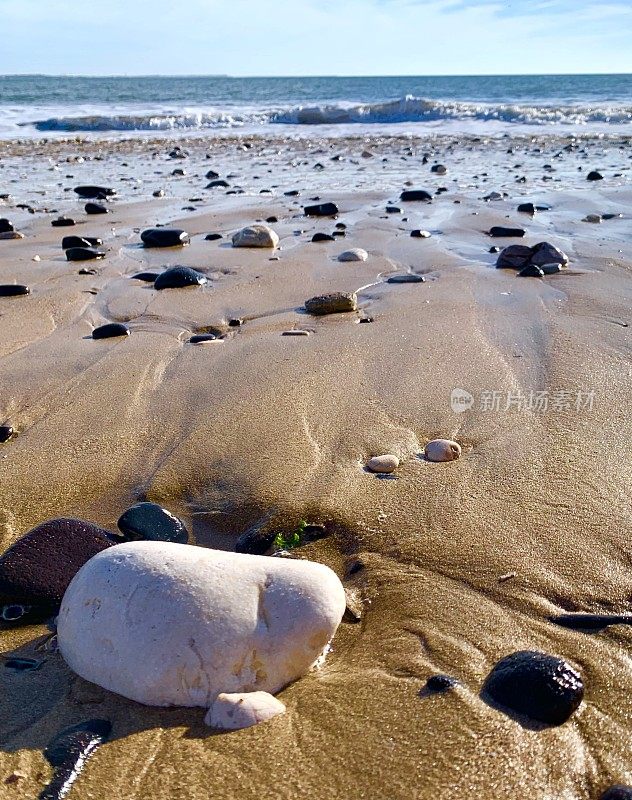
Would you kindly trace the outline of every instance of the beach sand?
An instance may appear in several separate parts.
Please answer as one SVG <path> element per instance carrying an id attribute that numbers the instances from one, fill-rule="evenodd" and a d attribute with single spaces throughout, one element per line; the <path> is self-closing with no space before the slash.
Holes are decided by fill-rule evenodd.
<path id="1" fill-rule="evenodd" d="M 283 798 L 397 800 L 446 798 L 595 798 L 612 783 L 632 782 L 632 630 L 622 625 L 591 634 L 554 625 L 548 617 L 567 611 L 628 612 L 630 598 L 630 380 L 632 301 L 632 151 L 629 140 L 588 138 L 565 150 L 571 140 L 551 137 L 500 139 L 373 137 L 295 140 L 229 137 L 180 141 L 189 158 L 168 159 L 173 141 L 4 143 L 0 187 L 15 197 L 0 206 L 26 238 L 0 242 L 0 283 L 27 283 L 30 296 L 0 299 L 0 423 L 12 423 L 18 435 L 0 448 L 0 544 L 3 550 L 41 520 L 74 515 L 115 531 L 117 517 L 139 498 L 158 502 L 183 518 L 198 545 L 230 550 L 247 528 L 328 522 L 333 534 L 294 553 L 330 565 L 363 602 L 362 620 L 341 625 L 324 666 L 279 693 L 289 712 L 255 728 L 219 736 L 204 726 L 200 709 L 151 709 L 116 696 L 75 677 L 57 653 L 43 652 L 44 625 L 1 630 L 1 653 L 47 659 L 39 671 L 20 673 L 0 667 L 0 797 L 36 797 L 53 773 L 42 751 L 59 729 L 93 717 L 112 721 L 112 737 L 89 761 L 69 795 L 80 798 Z M 559 727 L 528 725 L 491 706 L 480 693 L 484 680 L 498 659 L 526 648 L 567 658 L 585 677 L 585 701 L 570 721 Z M 549 241 L 569 254 L 569 269 L 538 281 L 497 269 L 490 246 Z M 207 273 L 206 287 L 158 292 L 130 275 L 182 263 Z M 233 231 L 274 214 L 279 251 L 232 249 Z M 306 298 L 332 291 L 358 291 L 359 312 L 312 318 L 301 309 Z M 108 216 L 87 217 L 69 189 L 81 183 L 99 183 L 119 189 Z M 59 243 L 63 234 L 102 236 L 107 258 L 83 264 L 67 263 Z M 193 241 L 184 249 L 144 250 L 138 232 L 158 222 L 183 227 Z M 464 448 L 460 461 L 434 464 L 421 457 L 427 440 L 452 437 Z M 314 196 L 340 205 L 338 220 L 307 219 L 301 209 Z M 381 453 L 397 454 L 402 464 L 386 479 L 364 471 L 366 460 Z M 129 338 L 93 341 L 91 329 L 110 320 L 129 324 Z M 432 192 L 447 187 L 431 204 L 399 202 L 406 181 Z M 450 693 L 420 695 L 426 680 L 440 672 L 460 682 Z M 485 233 L 492 225 L 516 225 L 528 231 L 524 240 L 492 239 Z M 218 172 L 244 194 L 204 189 L 209 168 Z M 462 414 L 451 409 L 451 392 L 458 387 L 472 394 L 473 406 Z M 346 223 L 346 238 L 311 244 L 314 231 L 333 231 L 336 222 Z M 191 334 L 217 328 L 226 338 L 201 346 L 187 344 Z M 366 262 L 339 263 L 336 256 L 354 246 L 369 252 Z M 389 284 L 388 275 L 409 271 L 425 275 L 424 283 Z M 548 408 L 525 409 L 518 398 L 547 391 Z M 552 205 L 533 217 L 515 212 L 528 199 Z M 598 225 L 581 221 L 588 213 L 623 213 Z M 51 228 L 60 211 L 78 220 L 73 228 Z M 589 169 L 601 169 L 604 181 L 586 182 Z M 292 327 L 310 331 L 308 337 L 281 336 Z M 409 237 L 415 227 L 432 232 L 428 240 Z M 447 165 L 447 176 L 429 172 L 434 161 Z M 491 191 L 506 192 L 504 200 L 483 201 Z M 216 230 L 225 238 L 210 243 L 203 236 Z M 78 275 L 81 266 L 95 267 L 96 275 Z M 389 201 L 404 213 L 385 214 Z"/>

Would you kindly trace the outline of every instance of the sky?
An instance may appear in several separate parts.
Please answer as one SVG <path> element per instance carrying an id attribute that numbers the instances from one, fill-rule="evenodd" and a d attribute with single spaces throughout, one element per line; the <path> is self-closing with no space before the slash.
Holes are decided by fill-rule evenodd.
<path id="1" fill-rule="evenodd" d="M 0 0 L 0 74 L 32 73 L 98 75 L 145 74 L 188 75 L 444 75 L 632 72 L 632 2 L 625 0 L 431 0 L 183 0 L 107 0 L 103 3 L 89 0 Z"/>

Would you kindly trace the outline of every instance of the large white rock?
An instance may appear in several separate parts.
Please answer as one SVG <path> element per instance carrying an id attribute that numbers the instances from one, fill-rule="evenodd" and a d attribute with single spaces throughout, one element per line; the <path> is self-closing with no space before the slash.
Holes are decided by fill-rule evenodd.
<path id="1" fill-rule="evenodd" d="M 268 692 L 256 691 L 247 693 L 220 693 L 207 713 L 204 720 L 207 725 L 220 730 L 234 730 L 246 728 L 267 720 L 285 712 L 286 708 L 284 704 Z"/>
<path id="2" fill-rule="evenodd" d="M 275 231 L 265 225 L 259 224 L 246 227 L 235 233 L 232 238 L 232 243 L 233 247 L 270 248 L 276 248 L 279 243 L 279 238 Z"/>
<path id="3" fill-rule="evenodd" d="M 188 545 L 142 541 L 112 546 L 87 562 L 74 577 L 63 598 L 57 625 L 59 648 L 68 665 L 84 679 L 143 704 L 211 707 L 220 693 L 275 692 L 305 674 L 326 649 L 343 617 L 346 602 L 343 587 L 334 572 L 319 563 L 217 551 Z"/>

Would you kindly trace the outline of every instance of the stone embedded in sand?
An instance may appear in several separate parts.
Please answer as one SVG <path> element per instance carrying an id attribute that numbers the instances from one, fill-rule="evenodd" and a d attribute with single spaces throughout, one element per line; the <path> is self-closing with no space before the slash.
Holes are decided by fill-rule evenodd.
<path id="1" fill-rule="evenodd" d="M 68 261 L 74 262 L 99 259 L 103 259 L 106 254 L 104 251 L 89 247 L 73 247 L 66 249 L 65 254 Z"/>
<path id="2" fill-rule="evenodd" d="M 92 333 L 92 338 L 96 340 L 130 335 L 130 330 L 124 323 L 108 323 L 94 329 Z"/>
<path id="3" fill-rule="evenodd" d="M 152 194 L 153 198 L 161 198 L 165 197 L 165 190 L 161 188 L 160 189 L 154 190 Z"/>
<path id="4" fill-rule="evenodd" d="M 259 248 L 274 248 L 278 246 L 279 242 L 279 238 L 275 231 L 265 225 L 259 224 L 255 224 L 244 228 L 234 234 L 232 238 L 232 243 L 233 247 Z"/>
<path id="5" fill-rule="evenodd" d="M 512 245 L 502 250 L 497 260 L 496 268 L 522 269 L 530 261 L 532 254 L 532 248 L 522 245 Z"/>
<path id="6" fill-rule="evenodd" d="M 336 216 L 339 212 L 338 206 L 334 203 L 323 203 L 304 207 L 304 213 L 306 216 L 329 217 Z"/>
<path id="7" fill-rule="evenodd" d="M 19 284 L 0 284 L 0 297 L 6 297 L 21 296 L 29 294 L 30 290 L 28 286 Z"/>
<path id="8" fill-rule="evenodd" d="M 532 255 L 529 261 L 537 266 L 552 263 L 558 263 L 564 265 L 568 264 L 569 260 L 568 256 L 558 248 L 547 242 L 540 242 L 532 247 Z"/>
<path id="9" fill-rule="evenodd" d="M 109 210 L 105 206 L 101 204 L 92 202 L 88 202 L 85 206 L 85 212 L 89 215 L 93 215 L 108 214 Z"/>
<path id="10" fill-rule="evenodd" d="M 536 651 L 519 651 L 504 658 L 495 665 L 485 682 L 484 691 L 496 702 L 517 713 L 551 725 L 559 725 L 567 721 L 580 705 L 584 694 L 584 686 L 580 673 L 563 659 Z"/>
<path id="11" fill-rule="evenodd" d="M 437 439 L 429 441 L 425 446 L 424 451 L 425 456 L 429 461 L 438 462 L 448 462 L 458 459 L 461 455 L 461 446 L 455 441 L 444 439 Z"/>
<path id="12" fill-rule="evenodd" d="M 139 502 L 125 511 L 117 521 L 117 525 L 120 531 L 130 540 L 141 540 L 184 543 L 188 542 L 188 532 L 182 521 L 166 509 L 153 502 Z"/>
<path id="13" fill-rule="evenodd" d="M 399 458 L 391 453 L 372 457 L 367 461 L 366 467 L 370 472 L 388 474 L 394 472 L 399 465 Z"/>
<path id="14" fill-rule="evenodd" d="M 92 185 L 84 185 L 75 187 L 74 192 L 80 197 L 86 199 L 104 199 L 116 195 L 116 190 L 112 188 Z"/>
<path id="15" fill-rule="evenodd" d="M 313 243 L 322 242 L 328 242 L 335 241 L 335 237 L 329 234 L 321 232 L 316 232 L 313 236 L 311 240 Z"/>
<path id="16" fill-rule="evenodd" d="M 161 290 L 171 288 L 183 288 L 193 286 L 203 285 L 207 283 L 207 279 L 205 275 L 189 267 L 182 266 L 178 266 L 166 270 L 157 277 L 154 284 L 154 289 Z"/>
<path id="17" fill-rule="evenodd" d="M 413 273 L 404 273 L 392 275 L 387 279 L 387 283 L 393 284 L 412 283 L 418 283 L 425 282 L 424 276 Z"/>
<path id="18" fill-rule="evenodd" d="M 602 216 L 598 214 L 589 214 L 581 221 L 589 223 L 598 224 L 602 222 Z"/>
<path id="19" fill-rule="evenodd" d="M 15 432 L 14 428 L 10 425 L 0 425 L 0 444 L 4 443 L 10 440 L 14 436 Z"/>
<path id="20" fill-rule="evenodd" d="M 489 231 L 489 236 L 498 238 L 502 237 L 513 238 L 521 238 L 525 236 L 526 232 L 524 229 L 516 228 L 512 228 L 501 226 L 492 226 Z"/>
<path id="21" fill-rule="evenodd" d="M 144 704 L 212 707 L 219 694 L 264 691 L 274 693 L 306 673 L 327 648 L 345 612 L 345 594 L 337 575 L 324 565 L 302 560 L 278 559 L 232 553 L 172 543 L 136 542 L 123 544 L 95 556 L 78 572 L 63 598 L 57 625 L 59 648 L 68 665 L 85 680 Z"/>
<path id="22" fill-rule="evenodd" d="M 621 784 L 617 784 L 612 786 L 603 793 L 600 796 L 599 800 L 632 800 L 632 787 Z"/>
<path id="23" fill-rule="evenodd" d="M 65 250 L 75 247 L 98 247 L 103 245 L 103 240 L 99 238 L 94 237 L 70 235 L 62 238 L 61 248 Z"/>
<path id="24" fill-rule="evenodd" d="M 425 190 L 404 190 L 400 196 L 400 200 L 404 202 L 432 202 L 432 195 Z"/>
<path id="25" fill-rule="evenodd" d="M 596 181 L 603 180 L 603 175 L 597 171 L 591 171 L 587 176 L 587 180 L 590 181 Z"/>
<path id="26" fill-rule="evenodd" d="M 205 236 L 205 241 L 214 241 L 219 240 L 223 238 L 223 235 L 219 233 L 210 233 Z"/>
<path id="27" fill-rule="evenodd" d="M 261 530 L 258 526 L 246 531 L 239 536 L 235 545 L 235 552 L 245 554 L 258 555 L 262 556 L 272 548 L 277 532 L 273 530 Z"/>
<path id="28" fill-rule="evenodd" d="M 213 180 L 207 184 L 206 189 L 217 188 L 228 188 L 230 184 L 226 180 L 221 179 L 217 180 Z"/>
<path id="29" fill-rule="evenodd" d="M 433 692 L 444 692 L 453 688 L 457 685 L 457 681 L 453 678 L 449 676 L 441 674 L 437 674 L 429 677 L 426 683 L 426 689 Z"/>
<path id="30" fill-rule="evenodd" d="M 425 239 L 431 237 L 431 233 L 428 231 L 419 229 L 415 229 L 411 231 L 410 236 L 414 238 L 421 238 Z"/>
<path id="31" fill-rule="evenodd" d="M 157 278 L 159 277 L 159 273 L 157 273 L 146 271 L 142 271 L 144 272 L 137 273 L 131 276 L 131 279 L 139 280 L 144 282 L 148 282 L 154 283 Z"/>
<path id="32" fill-rule="evenodd" d="M 98 553 L 114 544 L 117 540 L 110 533 L 89 522 L 68 518 L 59 518 L 45 522 L 30 531 L 11 546 L 0 559 L 0 595 L 19 603 L 58 605 L 69 583 L 83 564 Z"/>
<path id="33" fill-rule="evenodd" d="M 190 337 L 191 338 L 187 341 L 191 344 L 198 345 L 206 344 L 212 342 L 218 342 L 222 343 L 223 339 L 218 335 L 210 333 L 205 334 L 196 334 Z"/>
<path id="34" fill-rule="evenodd" d="M 532 202 L 529 202 L 521 204 L 517 207 L 517 211 L 521 213 L 527 213 L 533 216 L 536 212 L 536 206 Z"/>
<path id="35" fill-rule="evenodd" d="M 367 251 L 361 248 L 353 248 L 348 250 L 341 253 L 338 257 L 338 262 L 362 262 L 368 260 L 368 255 Z"/>
<path id="36" fill-rule="evenodd" d="M 4 218 L 0 218 L 0 233 L 12 232 L 15 230 L 14 226 L 8 219 Z"/>
<path id="37" fill-rule="evenodd" d="M 67 227 L 74 226 L 76 223 L 74 219 L 65 217 L 61 217 L 51 221 L 51 227 Z"/>
<path id="38" fill-rule="evenodd" d="M 9 231 L 0 233 L 0 240 L 20 240 L 25 238 L 24 234 L 16 231 Z"/>
<path id="39" fill-rule="evenodd" d="M 531 263 L 530 263 L 517 273 L 519 277 L 530 277 L 543 278 L 545 273 L 541 268 Z"/>
<path id="40" fill-rule="evenodd" d="M 436 164 L 431 167 L 431 172 L 436 174 L 443 175 L 447 174 L 447 169 L 444 165 L 440 164 Z"/>
<path id="41" fill-rule="evenodd" d="M 220 693 L 203 720 L 210 727 L 221 730 L 237 730 L 249 727 L 268 720 L 286 711 L 286 706 L 268 692 L 258 691 L 242 693 Z"/>
<path id="42" fill-rule="evenodd" d="M 141 240 L 146 248 L 158 248 L 182 246 L 188 245 L 190 242 L 189 234 L 183 230 L 172 228 L 152 228 L 144 230 L 141 234 Z"/>
<path id="43" fill-rule="evenodd" d="M 357 310 L 357 297 L 355 293 L 337 292 L 333 292 L 308 299 L 305 303 L 305 308 L 307 312 L 313 315 L 325 315 L 335 313 L 340 313 L 351 312 Z"/>

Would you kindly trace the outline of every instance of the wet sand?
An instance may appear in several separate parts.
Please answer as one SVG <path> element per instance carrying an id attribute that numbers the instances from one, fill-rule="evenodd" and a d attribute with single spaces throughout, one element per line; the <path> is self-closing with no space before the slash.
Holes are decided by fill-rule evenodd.
<path id="1" fill-rule="evenodd" d="M 390 798 L 595 798 L 612 783 L 632 782 L 630 627 L 617 625 L 592 634 L 553 625 L 549 616 L 570 611 L 626 614 L 630 600 L 630 324 L 632 320 L 632 151 L 626 139 L 586 139 L 568 152 L 569 138 L 472 140 L 391 138 L 291 141 L 262 138 L 180 141 L 190 158 L 168 159 L 173 143 L 158 141 L 3 144 L 0 191 L 13 195 L 0 209 L 26 238 L 0 242 L 0 283 L 27 283 L 30 296 L 0 299 L 0 424 L 12 423 L 18 435 L 0 448 L 0 544 L 3 550 L 35 524 L 55 516 L 78 516 L 114 530 L 118 516 L 137 499 L 155 500 L 183 518 L 199 545 L 230 549 L 247 528 L 330 522 L 335 534 L 295 552 L 329 565 L 364 602 L 361 622 L 341 624 L 326 665 L 280 693 L 289 713 L 252 729 L 220 735 L 209 732 L 198 709 L 150 709 L 109 693 L 74 676 L 55 652 L 38 671 L 17 673 L 0 666 L 0 781 L 15 773 L 19 779 L 1 787 L 0 797 L 36 797 L 52 773 L 41 751 L 61 728 L 95 717 L 112 722 L 112 737 L 89 761 L 69 797 L 154 798 Z M 496 661 L 521 648 L 540 650 L 569 659 L 585 676 L 585 701 L 570 721 L 560 727 L 530 726 L 489 705 L 479 692 Z M 524 280 L 497 268 L 489 247 L 545 240 L 567 252 L 571 265 L 558 275 Z M 160 292 L 130 276 L 179 264 L 196 267 L 210 278 L 205 287 Z M 232 249 L 232 231 L 274 215 L 279 251 Z M 358 291 L 359 312 L 312 318 L 301 309 L 306 298 L 332 291 Z M 87 217 L 68 188 L 83 183 L 103 184 L 119 189 L 108 216 Z M 143 250 L 138 231 L 160 222 L 189 231 L 192 245 L 178 250 Z M 63 234 L 102 236 L 107 258 L 83 264 L 67 263 L 60 245 Z M 0 631 L 2 653 L 37 658 L 46 628 L 34 626 Z M 452 437 L 464 447 L 459 462 L 431 464 L 420 456 L 428 439 Z M 387 479 L 365 472 L 365 461 L 384 452 L 398 455 L 402 465 Z M 301 207 L 316 196 L 340 205 L 336 221 L 305 218 Z M 126 322 L 132 333 L 126 339 L 91 340 L 92 328 L 109 321 Z M 399 202 L 406 181 L 432 192 L 447 187 L 431 204 Z M 460 685 L 446 694 L 420 694 L 428 676 L 450 674 Z M 524 227 L 525 239 L 492 239 L 484 233 L 494 224 Z M 219 173 L 244 194 L 204 189 L 210 168 Z M 450 408 L 453 388 L 469 391 L 475 402 L 464 414 Z M 516 397 L 548 391 L 548 409 L 518 407 Z M 336 222 L 346 223 L 346 238 L 311 244 L 314 231 L 333 232 Z M 187 344 L 191 334 L 218 329 L 226 338 L 200 346 Z M 351 246 L 368 250 L 367 262 L 339 263 L 336 257 Z M 387 276 L 407 271 L 425 275 L 424 283 L 388 284 Z M 550 203 L 551 210 L 531 216 L 515 212 L 519 202 Z M 622 213 L 624 217 L 593 224 L 581 220 L 591 213 Z M 61 211 L 78 220 L 73 228 L 50 227 Z M 578 392 L 594 395 L 590 407 L 575 408 Z M 485 393 L 498 392 L 498 408 L 485 407 Z M 444 177 L 429 172 L 435 160 L 449 168 Z M 429 240 L 409 237 L 415 227 L 431 231 Z M 310 331 L 307 337 L 281 336 L 292 327 Z M 586 182 L 590 169 L 600 169 L 604 181 Z M 508 193 L 502 201 L 483 201 L 491 191 Z M 221 241 L 204 241 L 208 232 L 223 233 Z M 385 214 L 389 201 L 404 213 Z M 150 196 L 164 186 L 166 198 Z"/>

